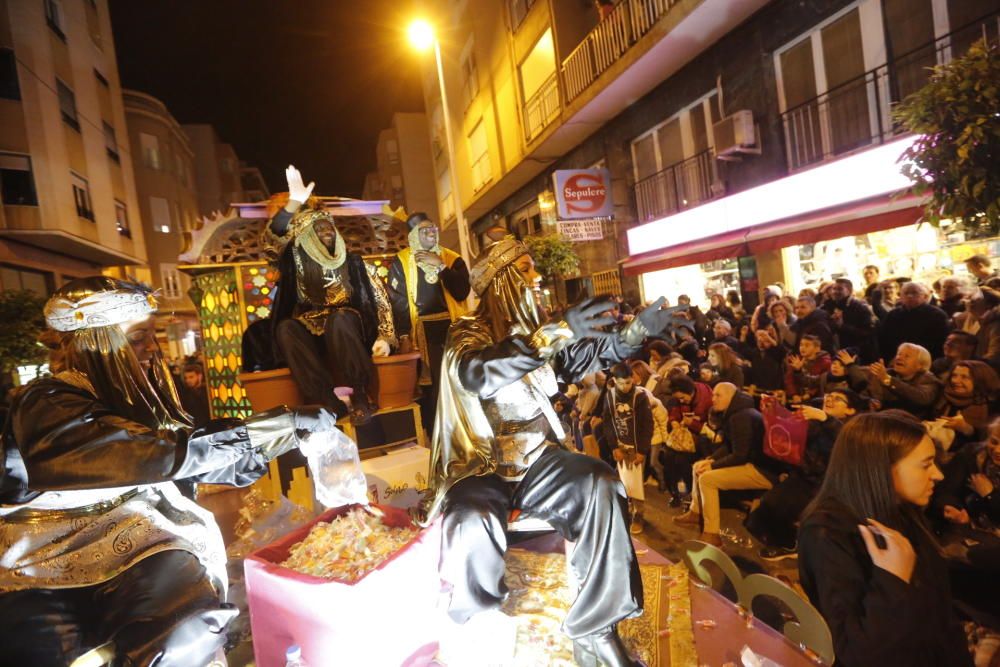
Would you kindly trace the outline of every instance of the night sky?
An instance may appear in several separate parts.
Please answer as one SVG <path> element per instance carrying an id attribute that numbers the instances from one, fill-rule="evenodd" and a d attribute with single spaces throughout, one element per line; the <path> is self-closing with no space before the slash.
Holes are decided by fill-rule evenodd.
<path id="1" fill-rule="evenodd" d="M 285 191 L 284 167 L 291 162 L 300 168 L 306 181 L 316 180 L 318 195 L 360 196 L 365 173 L 374 168 L 377 133 L 386 127 L 394 111 L 423 111 L 418 55 L 405 42 L 405 25 L 411 17 L 407 0 L 109 0 L 122 87 L 139 90 L 162 100 L 180 123 L 212 123 L 224 142 L 232 144 L 241 159 L 260 168 L 272 191 Z"/>

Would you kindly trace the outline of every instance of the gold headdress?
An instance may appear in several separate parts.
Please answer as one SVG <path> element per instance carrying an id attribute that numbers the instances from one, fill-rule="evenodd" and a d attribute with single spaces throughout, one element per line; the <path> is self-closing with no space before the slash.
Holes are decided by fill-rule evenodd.
<path id="1" fill-rule="evenodd" d="M 56 331 L 67 332 L 119 324 L 147 317 L 156 311 L 157 305 L 154 293 L 143 285 L 103 276 L 88 279 L 86 283 L 80 282 L 80 289 L 67 291 L 61 290 L 46 303 L 44 312 L 47 324 Z"/>
<path id="2" fill-rule="evenodd" d="M 492 244 L 485 249 L 473 266 L 470 272 L 470 282 L 477 295 L 482 296 L 486 291 L 497 272 L 520 257 L 529 253 L 527 246 L 513 237 L 509 236 Z"/>

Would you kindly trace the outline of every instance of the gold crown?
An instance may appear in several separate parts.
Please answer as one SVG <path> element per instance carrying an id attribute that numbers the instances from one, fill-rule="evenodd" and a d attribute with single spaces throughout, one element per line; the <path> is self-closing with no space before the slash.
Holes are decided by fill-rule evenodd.
<path id="1" fill-rule="evenodd" d="M 509 236 L 488 246 L 476 261 L 470 272 L 470 282 L 477 295 L 482 296 L 499 270 L 529 252 L 528 248 L 520 241 L 511 236 Z"/>

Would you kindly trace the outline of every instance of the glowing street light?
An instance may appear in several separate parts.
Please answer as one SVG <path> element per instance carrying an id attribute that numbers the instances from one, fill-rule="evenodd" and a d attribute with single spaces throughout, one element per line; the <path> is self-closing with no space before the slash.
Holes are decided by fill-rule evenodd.
<path id="1" fill-rule="evenodd" d="M 425 20 L 417 19 L 410 24 L 407 31 L 409 40 L 418 51 L 426 51 L 430 46 L 434 49 L 440 93 L 451 184 L 451 196 L 453 200 L 459 239 L 460 254 L 468 267 L 472 266 L 468 229 L 461 204 L 455 157 L 455 149 L 441 56 L 440 44 L 435 36 L 433 26 Z"/>
<path id="2" fill-rule="evenodd" d="M 417 19 L 412 22 L 408 29 L 408 37 L 412 46 L 419 51 L 425 51 L 434 46 L 435 41 L 433 28 L 429 22 L 421 19 Z"/>

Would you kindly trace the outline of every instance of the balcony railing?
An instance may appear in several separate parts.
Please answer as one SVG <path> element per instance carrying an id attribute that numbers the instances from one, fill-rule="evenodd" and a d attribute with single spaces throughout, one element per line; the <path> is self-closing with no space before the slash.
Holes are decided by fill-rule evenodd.
<path id="1" fill-rule="evenodd" d="M 558 114 L 560 110 L 559 95 L 557 76 L 554 72 L 526 102 L 524 108 L 524 125 L 526 140 L 530 141 L 540 133 Z"/>
<path id="2" fill-rule="evenodd" d="M 602 73 L 655 25 L 658 20 L 679 0 L 620 0 L 612 12 L 594 28 L 563 62 L 562 72 L 567 102 L 572 101 L 590 85 Z"/>
<path id="3" fill-rule="evenodd" d="M 890 107 L 927 83 L 931 66 L 948 62 L 965 51 L 975 41 L 984 36 L 995 44 L 1000 38 L 1000 15 L 994 14 L 957 30 L 833 88 L 825 93 L 785 111 L 782 116 L 789 170 L 793 171 L 867 146 L 879 144 L 903 132 L 899 125 L 891 122 Z"/>
<path id="4" fill-rule="evenodd" d="M 634 189 L 640 221 L 646 222 L 676 213 L 722 195 L 721 188 L 712 186 L 717 182 L 715 157 L 713 150 L 709 149 L 668 167 L 636 183 Z"/>

